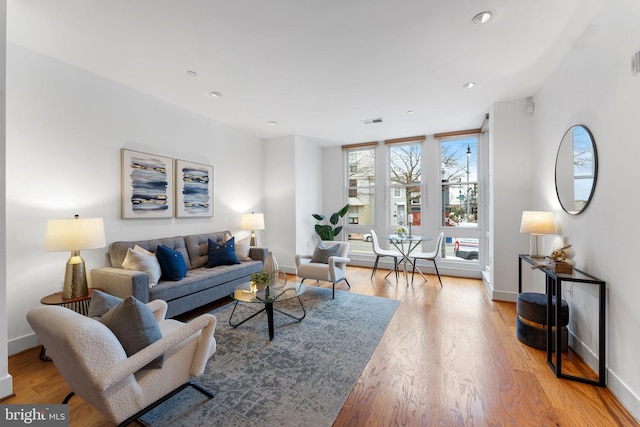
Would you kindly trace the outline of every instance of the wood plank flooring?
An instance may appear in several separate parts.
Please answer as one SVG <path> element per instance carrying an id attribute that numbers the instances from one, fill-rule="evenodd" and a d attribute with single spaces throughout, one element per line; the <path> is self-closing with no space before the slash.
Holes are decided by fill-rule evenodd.
<path id="1" fill-rule="evenodd" d="M 371 269 L 349 266 L 347 276 L 351 285 L 349 290 L 343 281 L 336 289 L 400 300 L 400 304 L 378 346 L 335 421 L 335 426 L 640 426 L 638 422 L 624 409 L 608 389 L 557 379 L 547 365 L 544 352 L 525 346 L 515 338 L 515 303 L 490 301 L 480 280 L 444 277 L 442 289 L 435 276 L 427 275 L 428 283 L 417 277 L 414 284 L 407 286 L 401 277 L 399 284 L 383 279 L 387 271 L 381 270 L 370 281 Z M 43 362 L 38 359 L 38 349 L 31 349 L 9 359 L 9 372 L 13 375 L 15 395 L 0 403 L 60 403 L 69 390 L 51 362 Z M 103 416 L 75 396 L 70 402 L 71 426 L 110 426 Z M 589 372 L 575 356 L 570 362 L 563 361 L 563 368 Z M 206 307 L 203 311 L 214 309 L 219 303 Z"/>

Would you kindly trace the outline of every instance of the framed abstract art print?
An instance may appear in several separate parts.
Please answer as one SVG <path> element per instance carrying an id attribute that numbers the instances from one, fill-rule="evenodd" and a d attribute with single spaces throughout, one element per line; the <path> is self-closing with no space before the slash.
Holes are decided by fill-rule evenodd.
<path id="1" fill-rule="evenodd" d="M 175 198 L 176 202 L 175 207 L 175 213 L 177 218 L 202 217 L 213 217 L 213 166 L 180 160 L 175 160 L 176 191 Z"/>
<path id="2" fill-rule="evenodd" d="M 123 149 L 121 149 L 121 177 L 122 185 L 121 194 L 122 218 L 138 218 L 142 219 L 153 218 L 173 218 L 173 196 L 174 192 L 173 183 L 173 159 L 152 154 Z"/>

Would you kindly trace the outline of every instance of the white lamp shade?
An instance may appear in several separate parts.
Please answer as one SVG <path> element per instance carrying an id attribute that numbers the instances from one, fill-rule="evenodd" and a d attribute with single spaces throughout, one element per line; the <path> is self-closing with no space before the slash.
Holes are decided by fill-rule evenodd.
<path id="1" fill-rule="evenodd" d="M 534 235 L 538 235 L 551 234 L 555 233 L 555 226 L 552 212 L 542 211 L 523 211 L 520 230 L 521 233 L 526 233 Z"/>
<path id="2" fill-rule="evenodd" d="M 106 246 L 103 218 L 74 218 L 72 219 L 48 219 L 45 242 L 45 247 L 46 251 L 69 251 L 100 248 Z"/>
<path id="3" fill-rule="evenodd" d="M 246 214 L 242 215 L 241 220 L 241 228 L 244 230 L 261 230 L 265 229 L 264 221 L 264 217 L 263 213 L 252 213 L 250 214 Z"/>

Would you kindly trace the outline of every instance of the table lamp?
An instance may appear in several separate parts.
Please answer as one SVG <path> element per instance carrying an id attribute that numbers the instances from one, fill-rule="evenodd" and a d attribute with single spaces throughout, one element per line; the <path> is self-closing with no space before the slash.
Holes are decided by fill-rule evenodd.
<path id="1" fill-rule="evenodd" d="M 552 212 L 540 211 L 523 211 L 521 222 L 520 232 L 530 234 L 530 249 L 529 254 L 530 258 L 544 258 L 544 256 L 539 254 L 538 237 L 547 234 L 551 234 L 555 233 L 555 227 Z"/>
<path id="2" fill-rule="evenodd" d="M 45 246 L 45 251 L 71 251 L 71 255 L 66 265 L 62 299 L 71 299 L 88 295 L 87 279 L 84 260 L 80 257 L 80 250 L 106 247 L 103 218 L 80 218 L 76 214 L 73 219 L 50 219 L 47 223 Z"/>
<path id="3" fill-rule="evenodd" d="M 241 228 L 244 230 L 251 230 L 251 235 L 250 246 L 257 246 L 257 238 L 254 230 L 261 230 L 265 229 L 264 221 L 264 217 L 263 213 L 256 213 L 252 212 L 251 214 L 246 214 L 242 215 L 241 220 Z"/>

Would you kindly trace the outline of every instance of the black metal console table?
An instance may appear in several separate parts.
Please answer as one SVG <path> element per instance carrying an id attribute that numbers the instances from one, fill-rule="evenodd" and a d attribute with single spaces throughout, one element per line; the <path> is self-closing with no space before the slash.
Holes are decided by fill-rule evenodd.
<path id="1" fill-rule="evenodd" d="M 543 267 L 538 269 L 546 275 L 547 317 L 547 325 L 551 324 L 552 297 L 556 296 L 556 301 L 561 301 L 562 295 L 562 282 L 569 282 L 599 286 L 599 302 L 598 351 L 599 367 L 597 380 L 562 373 L 561 344 L 561 334 L 556 332 L 555 353 L 555 365 L 553 359 L 552 328 L 547 326 L 547 362 L 558 378 L 571 380 L 602 387 L 606 387 L 606 366 L 605 362 L 606 340 L 605 308 L 606 304 L 606 282 L 574 268 L 572 274 L 560 274 Z M 543 260 L 532 259 L 529 255 L 519 254 L 519 285 L 518 292 L 522 293 L 522 260 L 531 265 L 546 264 Z M 561 331 L 561 304 L 555 304 L 555 325 L 556 331 Z"/>

